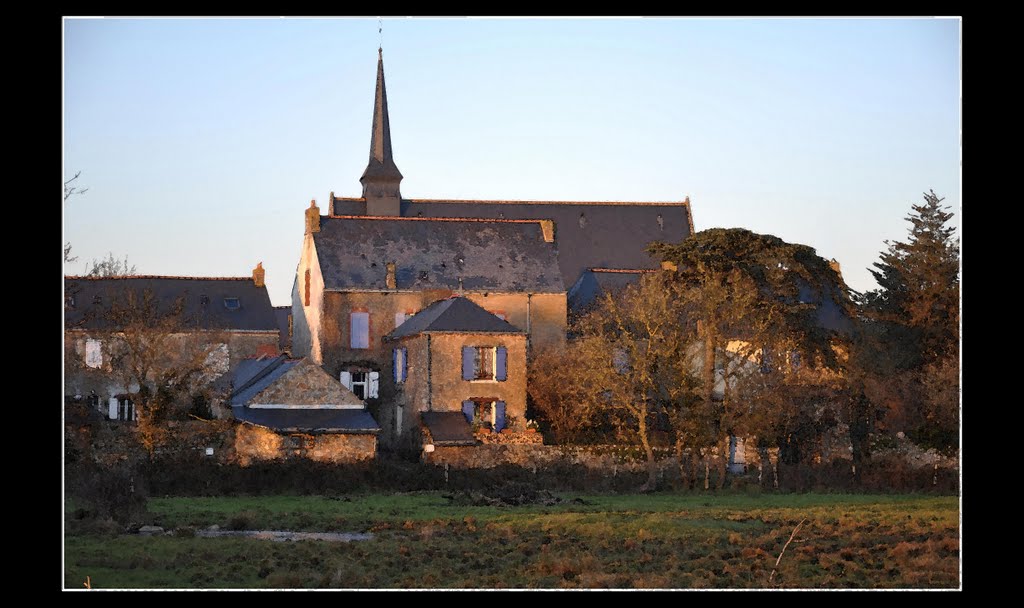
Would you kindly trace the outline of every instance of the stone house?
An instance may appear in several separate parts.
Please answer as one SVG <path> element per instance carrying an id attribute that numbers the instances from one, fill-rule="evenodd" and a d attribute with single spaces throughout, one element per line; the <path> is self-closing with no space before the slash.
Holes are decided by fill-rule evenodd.
<path id="1" fill-rule="evenodd" d="M 237 461 L 245 466 L 254 461 L 298 457 L 332 463 L 355 462 L 376 458 L 378 425 L 367 410 L 364 402 L 316 364 L 308 359 L 290 359 L 284 356 L 246 359 L 233 372 L 228 400 L 233 418 L 239 422 L 235 429 L 234 446 Z"/>
<path id="2" fill-rule="evenodd" d="M 264 271 L 261 264 L 254 269 L 251 277 L 197 277 L 141 275 L 112 277 L 66 276 L 64 284 L 65 346 L 65 397 L 73 401 L 83 401 L 113 420 L 133 421 L 138 417 L 130 396 L 140 389 L 127 372 L 126 349 L 153 348 L 153 353 L 146 353 L 152 372 L 196 363 L 187 359 L 199 357 L 198 364 L 202 366 L 201 381 L 211 382 L 247 357 L 278 354 L 279 333 L 264 281 Z"/>
<path id="3" fill-rule="evenodd" d="M 398 444 L 416 449 L 432 443 L 421 431 L 422 426 L 429 433 L 443 426 L 447 429 L 460 429 L 463 437 L 472 437 L 474 430 L 499 433 L 509 426 L 522 426 L 526 421 L 526 333 L 463 296 L 436 301 L 383 338 L 392 353 L 393 380 L 397 388 L 391 407 L 381 408 L 381 421 L 392 427 Z"/>

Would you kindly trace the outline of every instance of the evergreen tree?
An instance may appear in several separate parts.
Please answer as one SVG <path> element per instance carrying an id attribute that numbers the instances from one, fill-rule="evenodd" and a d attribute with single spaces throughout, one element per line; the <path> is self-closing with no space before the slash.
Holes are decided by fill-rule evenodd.
<path id="1" fill-rule="evenodd" d="M 880 287 L 861 296 L 860 300 L 867 322 L 854 361 L 860 372 L 866 397 L 883 412 L 883 430 L 904 431 L 920 445 L 950 452 L 958 447 L 959 411 L 959 241 L 954 235 L 955 229 L 946 224 L 954 214 L 941 204 L 943 200 L 930 190 L 924 196 L 924 204 L 912 205 L 912 213 L 905 218 L 911 223 L 908 241 L 889 242 L 871 271 Z"/>
<path id="2" fill-rule="evenodd" d="M 954 238 L 955 229 L 945 224 L 954 215 L 941 205 L 943 199 L 930 190 L 924 197 L 924 204 L 913 205 L 913 212 L 905 218 L 912 226 L 908 242 L 887 242 L 888 249 L 874 265 L 877 270 L 870 270 L 881 288 L 864 294 L 863 302 L 870 319 L 897 323 L 909 329 L 916 335 L 914 367 L 934 362 L 944 357 L 957 354 L 959 338 L 959 240 Z"/>

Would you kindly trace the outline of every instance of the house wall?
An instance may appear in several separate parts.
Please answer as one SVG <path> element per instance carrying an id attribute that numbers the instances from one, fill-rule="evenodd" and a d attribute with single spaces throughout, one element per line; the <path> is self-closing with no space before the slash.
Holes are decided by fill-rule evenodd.
<path id="1" fill-rule="evenodd" d="M 114 395 L 137 391 L 138 387 L 134 382 L 126 386 L 124 376 L 111 370 L 112 349 L 122 346 L 116 336 L 106 332 L 92 332 L 85 330 L 65 331 L 65 396 L 97 394 L 101 399 L 100 411 L 107 412 L 106 399 Z M 245 358 L 263 354 L 276 355 L 278 350 L 278 332 L 274 330 L 262 332 L 191 332 L 170 335 L 168 343 L 175 346 L 168 349 L 166 360 L 159 365 L 169 367 L 175 365 L 175 359 L 197 353 L 201 349 L 213 348 L 207 357 L 204 376 L 198 380 L 197 387 L 212 381 Z M 85 363 L 85 344 L 90 338 L 101 341 L 102 366 L 98 368 L 88 367 Z"/>
<path id="2" fill-rule="evenodd" d="M 308 357 L 319 363 L 323 363 L 322 321 L 324 313 L 324 283 L 312 233 L 306 233 L 292 291 L 292 310 L 293 324 L 292 351 L 294 357 Z M 305 306 L 305 271 L 310 270 L 310 306 Z"/>
<path id="3" fill-rule="evenodd" d="M 262 332 L 227 332 L 227 340 L 229 355 L 229 363 L 231 370 L 243 359 L 263 355 L 276 356 L 279 352 L 279 332 L 275 330 Z M 228 370 L 224 369 L 222 373 Z"/>
<path id="4" fill-rule="evenodd" d="M 377 445 L 376 436 L 372 434 L 325 434 L 313 436 L 313 446 L 306 450 L 285 449 L 286 436 L 264 428 L 246 424 L 238 424 L 235 430 L 234 445 L 235 457 L 240 465 L 247 466 L 256 461 L 295 458 L 308 458 L 319 462 L 342 463 L 359 462 L 375 458 Z"/>
<path id="5" fill-rule="evenodd" d="M 507 321 L 518 328 L 526 331 L 529 327 L 531 346 L 536 347 L 565 343 L 567 316 L 566 293 L 550 294 L 503 293 L 485 292 L 483 293 L 466 293 L 465 297 L 491 313 L 503 313 Z"/>
<path id="6" fill-rule="evenodd" d="M 390 381 L 393 377 L 390 348 L 406 347 L 408 359 L 408 377 L 405 383 L 394 388 L 394 394 L 380 409 L 379 422 L 382 428 L 382 443 L 393 447 L 419 449 L 421 443 L 420 412 L 431 411 L 461 411 L 463 400 L 482 398 L 506 401 L 506 419 L 511 416 L 525 424 L 526 392 L 526 339 L 522 334 L 434 334 L 417 335 L 389 344 L 387 374 Z M 503 381 L 466 381 L 462 379 L 462 346 L 504 346 L 507 350 L 507 379 Z M 402 431 L 398 438 L 394 437 L 398 408 L 402 409 Z"/>

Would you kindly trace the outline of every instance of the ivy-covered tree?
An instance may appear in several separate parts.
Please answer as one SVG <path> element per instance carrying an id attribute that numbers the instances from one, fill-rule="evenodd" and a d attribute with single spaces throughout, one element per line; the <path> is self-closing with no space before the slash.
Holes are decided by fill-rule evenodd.
<path id="1" fill-rule="evenodd" d="M 839 370 L 846 335 L 842 330 L 851 330 L 853 309 L 848 290 L 837 270 L 807 245 L 788 243 L 772 235 L 759 234 L 743 229 L 712 229 L 703 231 L 677 244 L 653 243 L 648 251 L 677 268 L 672 274 L 686 318 L 697 322 L 697 333 L 701 348 L 701 383 L 706 410 L 719 410 L 722 434 L 756 435 L 763 450 L 770 446 L 786 447 L 813 431 L 815 400 L 800 399 L 801 411 L 778 407 L 780 391 L 755 390 L 763 383 L 757 374 L 783 370 L 796 359 L 817 370 Z M 800 451 L 782 451 L 791 458 L 800 459 Z M 787 406 L 797 403 L 788 399 Z"/>
<path id="2" fill-rule="evenodd" d="M 864 390 L 868 399 L 883 413 L 883 427 L 890 432 L 903 431 L 919 444 L 951 453 L 958 447 L 959 405 L 959 329 L 960 322 L 959 261 L 959 241 L 955 236 L 955 229 L 947 224 L 953 215 L 934 192 L 929 190 L 906 218 L 911 225 L 907 241 L 889 242 L 871 271 L 879 285 L 878 289 L 861 294 L 860 300 L 867 322 L 856 355 L 856 366 L 862 373 Z"/>

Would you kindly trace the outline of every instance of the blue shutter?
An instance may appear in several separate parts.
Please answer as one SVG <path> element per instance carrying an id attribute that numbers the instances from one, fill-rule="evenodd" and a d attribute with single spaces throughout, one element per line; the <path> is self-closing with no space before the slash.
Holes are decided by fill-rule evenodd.
<path id="1" fill-rule="evenodd" d="M 496 380 L 501 381 L 505 381 L 507 378 L 507 349 L 503 346 L 498 346 L 496 349 Z"/>
<path id="2" fill-rule="evenodd" d="M 505 426 L 505 413 L 506 403 L 503 401 L 495 401 L 495 417 L 494 432 L 500 432 Z"/>
<path id="3" fill-rule="evenodd" d="M 475 349 L 472 347 L 462 347 L 462 380 L 472 380 L 475 376 L 475 365 L 474 361 L 475 357 Z"/>
<path id="4" fill-rule="evenodd" d="M 468 400 L 462 402 L 462 410 L 467 419 L 468 423 L 472 424 L 474 417 L 475 402 Z"/>
<path id="5" fill-rule="evenodd" d="M 407 381 L 408 375 L 408 357 L 407 348 L 403 346 L 402 351 L 402 382 Z"/>
<path id="6" fill-rule="evenodd" d="M 393 362 L 393 379 L 395 383 L 401 382 L 399 365 L 398 359 L 399 349 L 395 348 L 393 351 L 392 364 Z"/>

